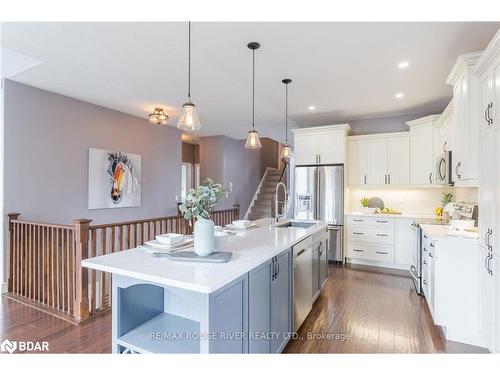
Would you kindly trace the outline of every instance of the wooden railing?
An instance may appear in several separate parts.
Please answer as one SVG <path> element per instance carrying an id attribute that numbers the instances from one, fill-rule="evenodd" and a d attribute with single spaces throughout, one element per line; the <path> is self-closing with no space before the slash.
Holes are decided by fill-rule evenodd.
<path id="1" fill-rule="evenodd" d="M 19 220 L 19 214 L 9 214 L 9 264 L 8 297 L 72 322 L 80 323 L 96 315 L 111 308 L 111 275 L 102 271 L 89 270 L 80 266 L 82 259 L 109 254 L 136 247 L 154 238 L 157 234 L 171 232 L 187 234 L 192 233 L 192 228 L 182 216 L 172 216 L 106 224 L 92 225 L 89 219 L 74 220 L 73 225 L 65 225 L 41 223 Z M 216 225 L 223 226 L 239 218 L 239 207 L 231 209 L 215 211 L 211 215 Z"/>

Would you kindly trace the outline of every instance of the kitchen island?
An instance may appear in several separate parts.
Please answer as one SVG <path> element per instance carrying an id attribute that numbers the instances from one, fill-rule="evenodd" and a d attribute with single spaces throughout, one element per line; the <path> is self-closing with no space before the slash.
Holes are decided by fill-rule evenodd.
<path id="1" fill-rule="evenodd" d="M 311 236 L 326 233 L 326 222 L 316 222 L 307 228 L 273 226 L 267 218 L 253 222 L 258 226 L 251 230 L 238 232 L 227 241 L 223 250 L 234 253 L 228 263 L 216 264 L 173 261 L 165 257 L 154 257 L 143 248 L 137 248 L 81 261 L 84 267 L 111 273 L 113 277 L 112 345 L 114 353 L 275 353 L 283 350 L 293 331 L 293 246 L 305 242 L 311 243 Z M 312 267 L 319 262 L 310 262 Z"/>

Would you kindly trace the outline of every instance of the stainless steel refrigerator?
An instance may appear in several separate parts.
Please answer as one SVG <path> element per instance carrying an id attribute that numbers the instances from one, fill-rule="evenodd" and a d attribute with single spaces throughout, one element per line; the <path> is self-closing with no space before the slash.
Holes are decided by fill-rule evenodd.
<path id="1" fill-rule="evenodd" d="M 336 262 L 344 262 L 343 245 L 344 198 L 344 169 L 343 165 L 319 165 L 317 166 L 299 166 L 295 167 L 294 183 L 295 184 L 294 195 L 294 218 L 302 220 L 323 220 L 328 222 L 329 240 L 328 251 L 329 261 Z"/>

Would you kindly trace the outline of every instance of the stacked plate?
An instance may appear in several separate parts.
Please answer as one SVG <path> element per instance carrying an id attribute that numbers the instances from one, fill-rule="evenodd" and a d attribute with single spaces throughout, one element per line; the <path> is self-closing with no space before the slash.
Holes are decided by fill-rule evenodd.
<path id="1" fill-rule="evenodd" d="M 226 228 L 237 231 L 243 231 L 255 228 L 257 225 L 253 223 L 249 220 L 235 220 L 230 224 L 226 225 Z"/>
<path id="2" fill-rule="evenodd" d="M 147 241 L 146 240 L 145 245 L 151 249 L 146 249 L 147 252 L 158 252 L 159 249 L 163 252 L 171 252 L 176 251 L 187 248 L 192 247 L 194 240 L 192 236 L 188 236 L 179 234 L 171 233 L 166 233 L 168 234 L 157 235 L 155 240 Z"/>

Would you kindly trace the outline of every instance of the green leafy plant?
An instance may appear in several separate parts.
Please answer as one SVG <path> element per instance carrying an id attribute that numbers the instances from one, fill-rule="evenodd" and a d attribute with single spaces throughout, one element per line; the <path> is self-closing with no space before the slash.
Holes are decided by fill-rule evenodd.
<path id="1" fill-rule="evenodd" d="M 232 189 L 232 185 L 230 182 L 227 187 L 219 183 L 215 183 L 211 178 L 205 178 L 197 189 L 190 189 L 187 195 L 184 203 L 179 206 L 179 210 L 184 217 L 191 224 L 193 218 L 200 219 L 210 219 L 210 215 L 213 208 L 220 200 L 223 195 L 227 196 Z"/>
<path id="2" fill-rule="evenodd" d="M 446 205 L 447 204 L 451 202 L 453 198 L 453 193 L 442 193 L 441 204 L 442 202 L 442 205 L 443 209 Z"/>
<path id="3" fill-rule="evenodd" d="M 369 203 L 369 199 L 365 197 L 364 197 L 360 199 L 360 203 L 362 207 L 368 207 Z"/>

